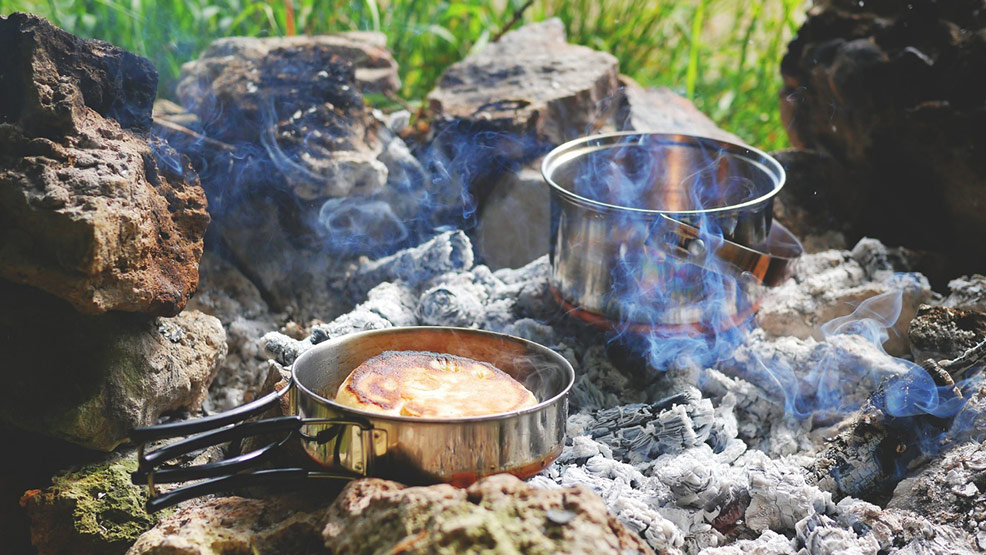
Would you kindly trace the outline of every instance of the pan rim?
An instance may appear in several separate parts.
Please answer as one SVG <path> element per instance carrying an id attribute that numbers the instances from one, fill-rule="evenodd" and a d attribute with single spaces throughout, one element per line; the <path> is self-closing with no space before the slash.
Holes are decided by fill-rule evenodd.
<path id="1" fill-rule="evenodd" d="M 507 334 L 479 329 L 448 326 L 396 326 L 394 327 L 353 333 L 334 338 L 318 344 L 300 355 L 291 366 L 291 377 L 296 387 L 315 401 L 342 412 L 354 414 L 370 420 L 428 424 L 446 424 L 450 425 L 487 422 L 510 419 L 517 416 L 537 413 L 567 399 L 575 381 L 575 372 L 570 362 L 554 350 L 533 341 Z M 358 340 L 368 336 L 398 333 L 413 333 L 419 331 L 433 331 L 439 330 L 451 333 L 461 333 L 479 335 L 519 343 L 536 352 L 543 352 L 553 358 L 564 373 L 565 384 L 558 393 L 533 406 L 520 410 L 473 417 L 447 418 L 419 417 L 381 414 L 340 404 L 313 391 L 302 383 L 297 374 L 297 368 L 309 358 L 315 357 L 318 352 L 330 350 L 345 342 Z"/>

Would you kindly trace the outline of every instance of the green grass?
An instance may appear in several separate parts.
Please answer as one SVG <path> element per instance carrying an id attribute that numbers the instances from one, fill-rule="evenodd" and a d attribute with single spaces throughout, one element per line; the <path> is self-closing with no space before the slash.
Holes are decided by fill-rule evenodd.
<path id="1" fill-rule="evenodd" d="M 512 17 L 525 0 L 480 1 L 388 0 L 107 0 L 0 0 L 0 13 L 27 11 L 48 17 L 59 26 L 81 36 L 99 38 L 151 58 L 161 74 L 159 95 L 172 96 L 181 64 L 193 58 L 215 38 L 234 35 L 276 36 L 290 33 L 321 33 L 345 30 L 375 30 L 384 32 L 400 66 L 404 85 L 401 95 L 413 105 L 421 101 L 447 66 L 487 43 Z M 524 22 L 558 16 L 565 22 L 570 41 L 613 53 L 621 62 L 621 71 L 645 85 L 665 85 L 687 96 L 724 128 L 767 150 L 787 146 L 777 107 L 777 91 L 781 88 L 778 63 L 805 10 L 805 0 L 766 0 L 747 2 L 740 0 L 537 0 L 523 15 Z"/>

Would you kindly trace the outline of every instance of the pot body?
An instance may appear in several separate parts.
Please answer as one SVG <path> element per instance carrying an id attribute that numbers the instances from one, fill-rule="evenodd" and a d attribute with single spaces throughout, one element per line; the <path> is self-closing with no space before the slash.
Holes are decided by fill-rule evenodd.
<path id="1" fill-rule="evenodd" d="M 647 329 L 697 327 L 710 317 L 709 312 L 729 305 L 728 312 L 738 317 L 750 312 L 755 300 L 750 298 L 751 284 L 741 279 L 743 270 L 716 255 L 716 244 L 732 242 L 756 250 L 766 250 L 772 223 L 773 197 L 784 183 L 784 171 L 774 159 L 756 150 L 708 138 L 650 133 L 619 133 L 585 138 L 559 146 L 546 157 L 541 170 L 551 189 L 551 287 L 561 304 L 592 321 Z M 681 242 L 681 229 L 687 229 L 690 243 Z"/>
<path id="2" fill-rule="evenodd" d="M 381 477 L 412 484 L 447 482 L 463 487 L 486 475 L 507 472 L 526 478 L 538 472 L 558 456 L 563 448 L 568 407 L 568 393 L 574 381 L 574 370 L 564 358 L 549 349 L 526 340 L 481 330 L 418 327 L 385 329 L 344 336 L 319 345 L 300 356 L 291 368 L 295 386 L 289 397 L 294 411 L 306 421 L 301 430 L 303 447 L 312 459 L 329 470 Z M 423 350 L 457 355 L 491 363 L 524 384 L 540 400 L 537 406 L 516 413 L 454 420 L 383 416 L 343 406 L 330 400 L 344 379 L 362 362 L 387 350 Z"/>

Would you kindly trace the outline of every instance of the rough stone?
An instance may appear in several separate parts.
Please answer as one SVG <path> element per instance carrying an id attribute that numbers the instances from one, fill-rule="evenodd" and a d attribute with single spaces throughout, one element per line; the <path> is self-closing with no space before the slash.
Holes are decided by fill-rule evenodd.
<path id="1" fill-rule="evenodd" d="M 481 549 L 491 549 L 506 553 L 653 553 L 643 540 L 631 533 L 611 515 L 598 497 L 584 488 L 535 489 L 510 475 L 498 475 L 483 480 L 464 490 L 445 485 L 407 488 L 395 483 L 378 480 L 362 480 L 347 487 L 330 509 L 323 533 L 326 546 L 331 553 L 364 553 L 384 551 L 400 551 L 410 553 L 459 553 Z"/>
<path id="2" fill-rule="evenodd" d="M 549 189 L 539 171 L 532 168 L 524 168 L 516 172 L 507 173 L 493 185 L 480 210 L 478 225 L 475 233 L 477 254 L 482 262 L 494 270 L 505 268 L 518 268 L 548 253 L 550 234 L 550 202 Z"/>
<path id="3" fill-rule="evenodd" d="M 365 51 L 332 37 L 291 37 L 287 38 L 227 38 L 216 41 L 195 60 L 184 65 L 176 93 L 183 105 L 200 119 L 206 136 L 229 144 L 242 150 L 237 156 L 256 156 L 258 175 L 241 175 L 241 188 L 250 183 L 267 187 L 280 182 L 300 198 L 310 200 L 322 197 L 375 192 L 386 184 L 387 167 L 377 159 L 382 147 L 376 136 L 377 121 L 367 114 L 356 80 L 355 66 L 342 55 Z"/>
<path id="4" fill-rule="evenodd" d="M 924 305 L 920 307 L 915 317 L 909 325 L 908 335 L 914 360 L 920 362 L 930 358 L 936 361 L 955 358 L 986 339 L 986 313 L 975 311 L 950 308 L 943 306 Z"/>
<path id="5" fill-rule="evenodd" d="M 615 115 L 615 127 L 621 131 L 631 131 L 687 134 L 717 139 L 736 144 L 746 145 L 739 137 L 721 129 L 707 116 L 701 112 L 688 100 L 665 87 L 646 89 L 628 77 L 620 76 L 620 82 L 622 97 Z"/>
<path id="6" fill-rule="evenodd" d="M 156 526 L 139 537 L 127 553 L 131 555 L 168 553 L 187 554 L 238 555 L 244 553 L 323 553 L 321 531 L 325 521 L 326 503 L 311 500 L 308 496 L 274 496 L 263 499 L 252 499 L 235 496 L 193 500 L 182 505 L 172 514 L 163 518 Z"/>
<path id="7" fill-rule="evenodd" d="M 62 300 L 32 289 L 0 281 L 0 305 L 5 306 L 0 322 L 0 334 L 6 341 L 5 354 L 8 371 L 5 384 L 8 400 L 0 409 L 0 420 L 7 425 L 66 440 L 93 449 L 109 451 L 125 440 L 131 428 L 155 423 L 163 413 L 180 410 L 194 410 L 200 406 L 227 350 L 223 328 L 217 319 L 195 311 L 186 311 L 173 319 L 125 313 L 83 316 Z M 44 410 L 38 410 L 38 392 L 44 392 Z"/>
<path id="8" fill-rule="evenodd" d="M 272 314 L 256 286 L 232 265 L 217 254 L 207 250 L 204 254 L 199 268 L 200 278 L 199 290 L 189 303 L 187 309 L 199 311 L 219 319 L 225 329 L 228 352 L 209 390 L 209 396 L 203 406 L 210 412 L 228 410 L 250 399 L 257 390 L 264 376 L 265 363 L 259 340 L 264 334 L 274 330 L 283 316 Z"/>
<path id="9" fill-rule="evenodd" d="M 835 193 L 829 185 L 835 181 L 852 179 L 847 170 L 828 155 L 812 150 L 790 149 L 772 153 L 784 168 L 787 175 L 785 185 L 774 198 L 774 216 L 800 239 L 807 253 L 813 253 L 833 249 L 848 250 L 847 235 L 850 230 L 849 221 L 838 218 L 838 211 L 833 209 L 834 199 L 830 197 Z"/>
<path id="10" fill-rule="evenodd" d="M 840 215 L 853 224 L 852 242 L 861 235 L 875 236 L 888 243 L 947 254 L 952 276 L 964 271 L 981 271 L 977 264 L 986 258 L 986 244 L 980 239 L 986 232 L 986 167 L 982 164 L 986 151 L 986 87 L 977 70 L 986 62 L 986 23 L 980 1 L 940 3 L 933 0 L 900 2 L 828 0 L 815 2 L 780 66 L 785 86 L 780 93 L 782 115 L 793 145 L 824 151 L 863 179 L 830 182 L 826 195 L 839 200 Z"/>
<path id="11" fill-rule="evenodd" d="M 566 43 L 564 26 L 559 18 L 531 24 L 506 34 L 499 40 L 449 67 L 428 97 L 430 108 L 435 116 L 435 124 L 438 128 L 467 122 L 484 129 L 556 144 L 588 134 L 602 125 L 615 107 L 618 72 L 616 58 L 609 54 Z"/>
<path id="12" fill-rule="evenodd" d="M 0 42 L 7 52 L 0 64 L 0 78 L 4 83 L 0 105 L 0 277 L 37 287 L 67 300 L 82 312 L 128 311 L 170 316 L 179 312 L 195 290 L 204 232 L 209 222 L 205 197 L 188 162 L 160 141 L 149 142 L 141 135 L 149 125 L 157 78 L 149 61 L 100 41 L 78 39 L 34 15 L 14 14 L 0 19 Z"/>
<path id="13" fill-rule="evenodd" d="M 80 554 L 123 554 L 139 536 L 158 522 L 161 514 L 148 514 L 143 507 L 147 497 L 144 487 L 132 485 L 129 474 L 137 469 L 136 457 L 132 455 L 123 457 L 114 455 L 107 461 L 90 465 L 61 474 L 53 478 L 51 487 L 44 490 L 30 490 L 20 500 L 31 522 L 31 542 L 40 554 L 75 553 Z"/>

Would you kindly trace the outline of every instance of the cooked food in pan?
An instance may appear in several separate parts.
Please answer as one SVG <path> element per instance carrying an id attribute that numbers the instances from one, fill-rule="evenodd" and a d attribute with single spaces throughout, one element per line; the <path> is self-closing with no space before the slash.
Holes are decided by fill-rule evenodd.
<path id="1" fill-rule="evenodd" d="M 364 362 L 352 372 L 340 386 L 334 400 L 346 406 L 382 414 L 431 418 L 459 418 L 500 414 L 535 406 L 538 401 L 532 393 L 509 375 L 490 364 L 459 356 L 423 351 L 386 351 Z"/>

